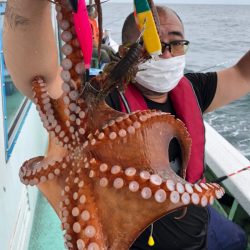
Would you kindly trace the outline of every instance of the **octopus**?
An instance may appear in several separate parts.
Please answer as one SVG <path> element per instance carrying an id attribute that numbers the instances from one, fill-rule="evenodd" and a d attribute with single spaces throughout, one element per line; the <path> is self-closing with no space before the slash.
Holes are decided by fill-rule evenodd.
<path id="1" fill-rule="evenodd" d="M 146 110 L 138 111 L 128 114 L 116 111 L 105 103 L 105 97 L 111 89 L 119 87 L 126 74 L 133 74 L 142 54 L 138 53 L 133 57 L 134 52 L 142 50 L 136 45 L 112 69 L 97 76 L 88 82 L 83 83 L 84 65 L 81 51 L 72 20 L 72 9 L 67 1 L 59 1 L 56 6 L 58 23 L 62 31 L 61 38 L 64 43 L 61 49 L 64 57 L 61 63 L 62 70 L 61 74 L 63 94 L 57 99 L 50 98 L 45 80 L 42 76 L 35 77 L 32 83 L 35 103 L 43 124 L 50 136 L 63 150 L 62 154 L 57 152 L 54 144 L 50 143 L 47 155 L 35 157 L 25 162 L 20 169 L 20 179 L 26 185 L 34 185 L 50 183 L 52 194 L 54 183 L 59 183 L 60 201 L 55 206 L 47 192 L 47 198 L 53 207 L 58 206 L 60 211 L 58 212 L 62 225 L 66 249 L 91 250 L 112 249 L 126 250 L 146 227 L 164 215 L 178 209 L 182 209 L 191 204 L 205 206 L 222 197 L 224 189 L 215 183 L 190 183 L 185 180 L 186 170 L 190 154 L 191 139 L 187 130 L 182 122 L 170 114 L 155 110 Z M 179 176 L 171 169 L 167 151 L 172 138 L 178 139 L 182 152 L 181 175 Z M 124 60 L 132 56 L 127 72 L 119 73 L 117 67 L 124 67 Z"/>

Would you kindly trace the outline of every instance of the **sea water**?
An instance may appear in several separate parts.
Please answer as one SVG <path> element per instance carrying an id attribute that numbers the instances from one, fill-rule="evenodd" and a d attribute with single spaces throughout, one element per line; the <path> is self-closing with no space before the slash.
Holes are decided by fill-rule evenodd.
<path id="1" fill-rule="evenodd" d="M 185 29 L 185 38 L 190 41 L 190 47 L 187 56 L 187 69 L 197 72 L 217 71 L 231 66 L 239 60 L 250 48 L 250 5 L 171 5 L 169 7 L 176 11 L 183 21 Z M 205 115 L 205 119 L 222 135 L 229 141 L 250 160 L 250 94 L 239 100 L 216 111 Z M 112 38 L 119 43 L 121 42 L 121 31 L 123 23 L 127 15 L 133 11 L 132 1 L 127 3 L 115 3 L 111 1 L 103 4 L 103 26 L 111 30 Z"/>

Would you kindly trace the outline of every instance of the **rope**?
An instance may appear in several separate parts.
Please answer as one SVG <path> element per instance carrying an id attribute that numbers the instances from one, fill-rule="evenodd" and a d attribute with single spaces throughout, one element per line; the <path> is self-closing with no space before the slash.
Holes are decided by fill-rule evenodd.
<path id="1" fill-rule="evenodd" d="M 220 183 L 225 180 L 228 179 L 228 178 L 240 173 L 241 172 L 245 171 L 250 169 L 250 166 L 246 166 L 248 167 L 245 167 L 241 169 L 236 171 L 229 174 L 215 179 L 210 182 L 219 183 Z"/>

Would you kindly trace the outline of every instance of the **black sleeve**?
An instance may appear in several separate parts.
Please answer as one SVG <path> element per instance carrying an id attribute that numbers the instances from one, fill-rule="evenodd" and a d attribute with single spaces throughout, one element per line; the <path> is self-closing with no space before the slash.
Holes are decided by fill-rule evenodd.
<path id="1" fill-rule="evenodd" d="M 202 113 L 208 108 L 212 101 L 215 95 L 217 86 L 217 73 L 215 72 L 210 72 L 208 73 L 191 73 L 185 74 L 185 76 L 192 84 L 198 100 Z"/>

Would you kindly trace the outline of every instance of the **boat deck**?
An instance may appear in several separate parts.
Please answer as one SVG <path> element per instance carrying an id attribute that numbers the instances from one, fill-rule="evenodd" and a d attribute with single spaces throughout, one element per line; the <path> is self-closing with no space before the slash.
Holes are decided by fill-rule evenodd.
<path id="1" fill-rule="evenodd" d="M 31 234 L 29 246 L 28 250 L 65 250 L 62 229 L 61 231 L 61 226 L 60 221 L 53 209 L 48 203 L 40 192 L 38 196 L 34 220 Z"/>

